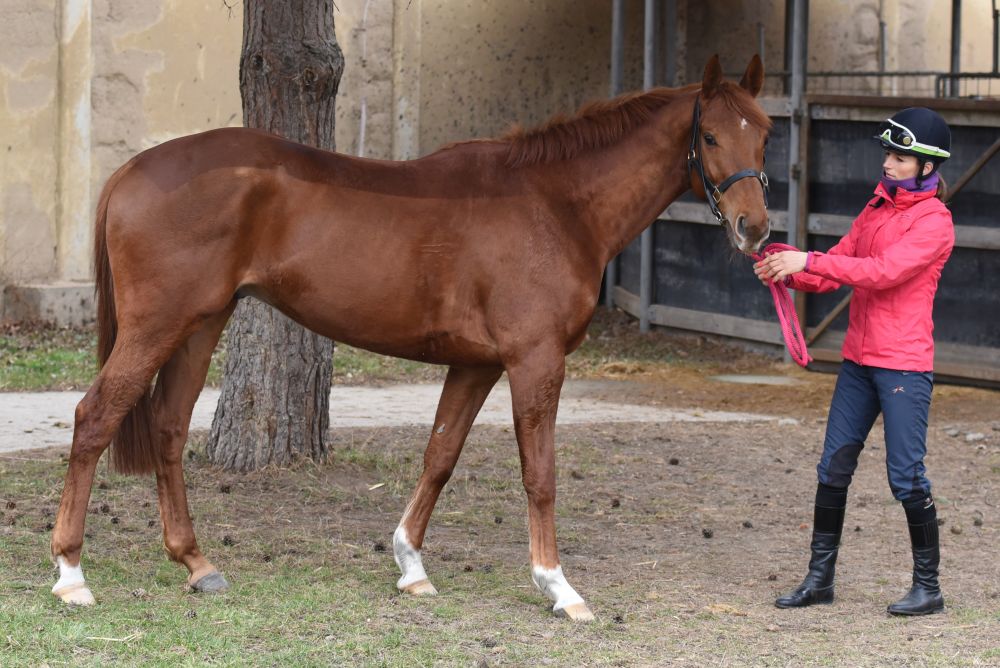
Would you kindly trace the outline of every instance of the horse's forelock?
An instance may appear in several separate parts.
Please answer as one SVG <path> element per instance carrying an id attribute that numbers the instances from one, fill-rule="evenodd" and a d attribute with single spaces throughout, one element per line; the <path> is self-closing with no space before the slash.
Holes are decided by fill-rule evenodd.
<path id="1" fill-rule="evenodd" d="M 716 93 L 724 102 L 728 108 L 737 113 L 751 124 L 766 131 L 771 130 L 772 122 L 770 118 L 751 95 L 739 85 L 730 81 L 725 81 L 719 88 Z"/>

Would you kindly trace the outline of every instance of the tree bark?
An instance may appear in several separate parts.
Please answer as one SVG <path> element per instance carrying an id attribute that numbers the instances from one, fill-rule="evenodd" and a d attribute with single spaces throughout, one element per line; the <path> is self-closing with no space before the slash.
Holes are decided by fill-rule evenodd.
<path id="1" fill-rule="evenodd" d="M 229 326 L 228 345 L 221 395 L 207 446 L 208 458 L 228 470 L 250 471 L 271 464 L 284 465 L 303 455 L 319 461 L 326 455 L 325 435 L 329 425 L 329 397 L 332 374 L 333 342 L 308 331 L 274 309 L 254 299 L 242 299 Z M 334 149 L 335 99 L 345 63 L 334 32 L 334 0 L 245 0 L 243 49 L 239 66 L 244 126 L 262 129 L 290 139 L 329 150 Z"/>

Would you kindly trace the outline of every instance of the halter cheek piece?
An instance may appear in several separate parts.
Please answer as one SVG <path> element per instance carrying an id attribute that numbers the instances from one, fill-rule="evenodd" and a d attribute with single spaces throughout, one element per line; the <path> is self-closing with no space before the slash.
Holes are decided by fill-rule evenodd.
<path id="1" fill-rule="evenodd" d="M 706 175 L 700 154 L 698 150 L 700 141 L 700 98 L 696 98 L 694 106 L 692 132 L 688 160 L 689 173 L 695 168 L 701 179 L 708 204 L 713 214 L 723 227 L 728 221 L 718 206 L 725 191 L 736 182 L 744 178 L 754 178 L 759 181 L 762 187 L 765 208 L 767 208 L 769 184 L 766 172 L 748 168 L 735 173 L 716 186 Z"/>

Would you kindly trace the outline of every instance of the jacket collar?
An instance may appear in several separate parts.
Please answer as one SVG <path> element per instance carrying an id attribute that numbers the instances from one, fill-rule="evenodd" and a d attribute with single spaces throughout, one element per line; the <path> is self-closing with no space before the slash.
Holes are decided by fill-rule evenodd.
<path id="1" fill-rule="evenodd" d="M 880 181 L 875 187 L 874 194 L 878 197 L 888 201 L 894 205 L 897 209 L 906 209 L 920 202 L 936 196 L 936 190 L 921 191 L 911 191 L 900 188 L 897 189 L 895 197 L 891 196 Z"/>

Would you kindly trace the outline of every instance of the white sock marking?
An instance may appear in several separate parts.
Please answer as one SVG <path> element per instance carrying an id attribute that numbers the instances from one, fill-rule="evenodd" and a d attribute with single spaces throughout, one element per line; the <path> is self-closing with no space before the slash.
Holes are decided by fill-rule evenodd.
<path id="1" fill-rule="evenodd" d="M 560 565 L 553 569 L 548 569 L 535 565 L 532 570 L 532 580 L 536 587 L 554 602 L 553 610 L 558 611 L 568 606 L 584 602 L 582 598 L 566 580 Z"/>
<path id="2" fill-rule="evenodd" d="M 405 529 L 401 524 L 395 531 L 393 537 L 393 544 L 395 560 L 402 573 L 402 577 L 397 581 L 397 588 L 401 590 L 415 582 L 428 579 L 422 563 L 420 551 L 414 548 L 409 540 Z"/>
<path id="3" fill-rule="evenodd" d="M 56 558 L 60 571 L 60 578 L 55 584 L 52 589 L 53 593 L 68 586 L 84 583 L 84 578 L 81 565 L 73 566 L 69 565 L 64 556 L 59 556 Z"/>

